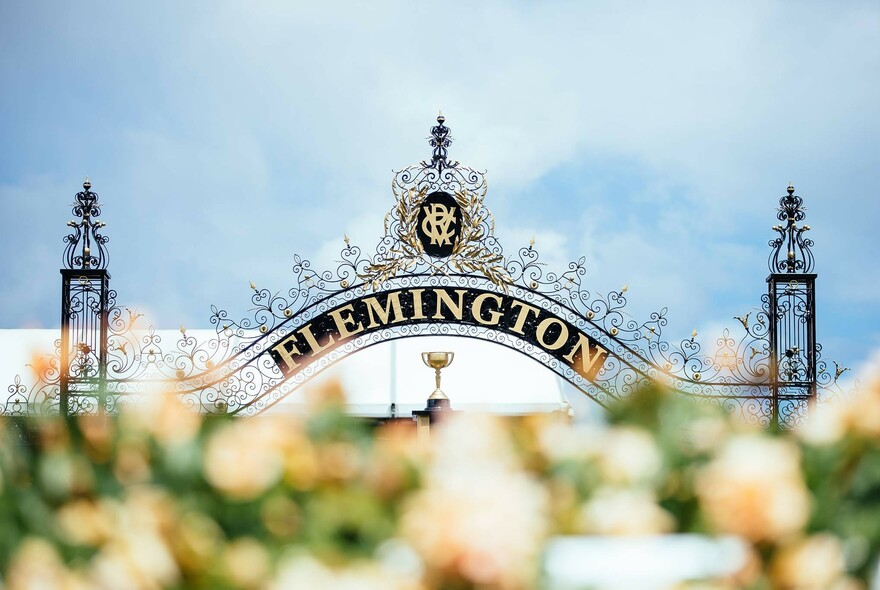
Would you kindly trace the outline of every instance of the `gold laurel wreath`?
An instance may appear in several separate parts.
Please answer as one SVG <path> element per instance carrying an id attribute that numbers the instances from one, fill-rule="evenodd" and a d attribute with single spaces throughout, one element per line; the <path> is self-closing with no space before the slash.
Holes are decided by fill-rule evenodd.
<path id="1" fill-rule="evenodd" d="M 499 253 L 493 253 L 486 247 L 485 239 L 494 233 L 494 220 L 483 204 L 483 195 L 465 190 L 455 191 L 454 197 L 461 211 L 461 230 L 450 257 L 441 262 L 432 262 L 425 254 L 423 246 L 417 234 L 417 221 L 419 209 L 426 198 L 428 189 L 424 186 L 421 190 L 394 191 L 398 203 L 385 217 L 385 234 L 391 234 L 391 214 L 395 212 L 400 224 L 394 227 L 397 242 L 382 259 L 367 266 L 366 273 L 358 276 L 370 284 L 374 292 L 387 280 L 412 269 L 419 262 L 426 262 L 434 274 L 449 274 L 449 269 L 462 273 L 480 272 L 494 284 L 507 292 L 507 286 L 513 282 L 503 263 L 503 256 Z"/>

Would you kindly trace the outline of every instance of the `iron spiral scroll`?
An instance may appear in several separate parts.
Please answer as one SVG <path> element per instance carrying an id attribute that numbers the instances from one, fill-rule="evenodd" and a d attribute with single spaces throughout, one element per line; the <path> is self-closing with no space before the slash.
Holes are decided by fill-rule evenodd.
<path id="1" fill-rule="evenodd" d="M 397 202 L 385 218 L 384 234 L 369 254 L 344 237 L 336 268 L 316 271 L 308 260 L 295 255 L 292 267 L 292 286 L 281 292 L 251 284 L 251 312 L 237 320 L 221 307 L 211 306 L 211 337 L 199 340 L 181 326 L 177 340 L 168 342 L 134 310 L 116 304 L 114 292 L 106 310 L 108 322 L 105 395 L 70 396 L 68 410 L 73 413 L 109 412 L 157 391 L 173 391 L 196 412 L 254 415 L 262 412 L 347 355 L 382 342 L 424 334 L 461 336 L 501 344 L 545 365 L 601 405 L 626 396 L 650 381 L 660 382 L 681 395 L 721 405 L 749 421 L 769 425 L 777 414 L 784 426 L 794 426 L 805 418 L 810 396 L 790 395 L 781 406 L 770 394 L 775 375 L 769 336 L 778 313 L 770 296 L 765 294 L 760 307 L 737 317 L 736 330 L 725 329 L 706 353 L 694 334 L 679 340 L 666 340 L 667 308 L 662 308 L 641 321 L 627 313 L 627 287 L 602 294 L 587 288 L 586 258 L 571 261 L 561 272 L 548 269 L 533 242 L 507 255 L 494 234 L 494 218 L 483 202 L 488 190 L 485 174 L 447 159 L 451 136 L 442 115 L 431 131 L 432 158 L 394 173 L 391 188 Z M 394 289 L 440 286 L 467 288 L 511 296 L 565 320 L 600 344 L 608 354 L 602 367 L 591 381 L 531 342 L 494 328 L 453 321 L 391 325 L 350 340 L 320 357 L 290 378 L 286 378 L 267 351 L 316 317 L 357 298 Z M 420 253 L 412 237 L 412 198 L 435 191 L 447 192 L 469 207 L 468 249 L 442 260 Z M 62 364 L 57 350 L 39 365 L 37 382 L 29 388 L 17 378 L 0 413 L 19 415 L 60 411 Z M 779 239 L 771 242 L 771 269 L 812 269 L 811 242 L 788 220 L 800 221 L 801 202 L 791 189 L 779 212 L 788 224 Z M 833 375 L 820 357 L 821 347 L 816 345 L 817 399 L 822 401 L 845 395 L 839 380 L 845 369 L 836 364 Z M 106 265 L 105 239 L 94 226 L 85 225 L 99 249 L 95 257 L 70 258 L 71 246 L 82 247 L 80 233 L 68 237 L 67 261 Z M 782 267 L 777 260 L 786 243 L 796 248 L 794 263 L 786 250 Z"/>
<path id="2" fill-rule="evenodd" d="M 66 269 L 93 269 L 100 270 L 107 269 L 109 262 L 109 257 L 106 245 L 110 239 L 99 231 L 106 225 L 96 219 L 102 214 L 97 194 L 91 191 L 91 182 L 87 177 L 83 184 L 83 190 L 75 195 L 75 202 L 71 205 L 73 215 L 79 219 L 70 220 L 67 224 L 73 231 L 64 238 L 66 246 L 63 260 Z"/>

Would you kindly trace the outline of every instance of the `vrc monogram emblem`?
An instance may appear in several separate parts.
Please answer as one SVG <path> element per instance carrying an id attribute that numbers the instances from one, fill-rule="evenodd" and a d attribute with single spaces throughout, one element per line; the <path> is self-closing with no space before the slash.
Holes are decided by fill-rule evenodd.
<path id="1" fill-rule="evenodd" d="M 461 209 L 453 196 L 446 192 L 438 191 L 429 194 L 420 206 L 417 221 L 417 233 L 425 252 L 432 257 L 441 258 L 451 255 L 461 230 Z"/>
<path id="2" fill-rule="evenodd" d="M 440 246 L 452 244 L 452 239 L 455 234 L 455 228 L 450 229 L 450 225 L 455 226 L 454 209 L 450 209 L 443 205 L 438 203 L 432 203 L 428 212 L 429 205 L 422 206 L 426 213 L 421 227 L 423 232 L 430 237 L 431 243 Z"/>

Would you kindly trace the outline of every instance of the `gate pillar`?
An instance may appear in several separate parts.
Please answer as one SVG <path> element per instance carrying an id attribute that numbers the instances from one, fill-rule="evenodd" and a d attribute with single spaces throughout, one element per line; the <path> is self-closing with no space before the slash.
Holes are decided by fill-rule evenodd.
<path id="1" fill-rule="evenodd" d="M 780 235 L 768 243 L 772 248 L 768 263 L 771 273 L 767 278 L 768 290 L 764 303 L 770 321 L 769 332 L 770 356 L 771 421 L 772 427 L 784 427 L 792 425 L 798 415 L 803 414 L 810 401 L 816 394 L 818 350 L 816 335 L 816 319 L 814 259 L 811 251 L 812 241 L 803 234 L 811 229 L 808 225 L 797 225 L 806 218 L 802 199 L 794 194 L 795 188 L 789 183 L 786 195 L 780 199 L 777 217 L 782 223 L 771 228 Z"/>
<path id="2" fill-rule="evenodd" d="M 107 270 L 108 257 L 105 245 L 110 240 L 98 231 L 106 225 L 97 219 L 101 212 L 97 194 L 91 191 L 91 182 L 86 178 L 82 191 L 75 195 L 72 211 L 77 218 L 67 224 L 73 231 L 64 238 L 66 244 L 62 272 L 62 286 L 60 360 L 61 364 L 59 409 L 62 415 L 84 412 L 103 413 L 105 404 L 107 362 L 108 314 L 113 296 L 109 286 L 110 276 Z"/>

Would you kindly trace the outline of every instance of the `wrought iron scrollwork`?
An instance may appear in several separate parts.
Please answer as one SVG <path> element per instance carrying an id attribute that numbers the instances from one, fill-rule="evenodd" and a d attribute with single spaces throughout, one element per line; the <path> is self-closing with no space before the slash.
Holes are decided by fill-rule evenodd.
<path id="1" fill-rule="evenodd" d="M 448 162 L 447 157 L 448 149 L 452 142 L 450 134 L 450 130 L 445 124 L 445 117 L 440 113 L 437 118 L 437 125 L 431 128 L 431 137 L 428 144 L 433 148 L 432 158 L 430 162 L 422 162 L 421 168 L 432 168 L 440 172 L 447 168 L 456 168 L 459 162 Z"/>
<path id="2" fill-rule="evenodd" d="M 805 217 L 805 209 L 802 198 L 794 194 L 795 190 L 794 186 L 790 183 L 787 189 L 787 194 L 780 198 L 777 217 L 783 223 L 770 228 L 780 235 L 769 242 L 771 250 L 768 262 L 771 273 L 811 273 L 814 267 L 814 259 L 811 248 L 815 243 L 804 235 L 811 227 L 807 225 L 798 225 Z"/>
<path id="3" fill-rule="evenodd" d="M 392 191 L 398 201 L 385 218 L 385 232 L 371 254 L 344 239 L 336 269 L 315 271 L 309 261 L 296 255 L 292 268 L 292 286 L 281 292 L 251 284 L 253 308 L 247 316 L 235 319 L 225 309 L 211 306 L 211 337 L 198 339 L 182 326 L 173 342 L 167 342 L 134 311 L 111 302 L 108 313 L 107 366 L 105 410 L 111 410 L 158 389 L 174 391 L 196 411 L 251 415 L 264 411 L 326 368 L 353 352 L 385 341 L 423 334 L 464 336 L 504 345 L 546 365 L 601 405 L 628 394 L 649 381 L 660 382 L 683 395 L 718 404 L 752 422 L 769 425 L 775 413 L 790 425 L 803 420 L 807 399 L 793 396 L 779 406 L 771 395 L 774 378 L 771 338 L 780 304 L 773 291 L 763 296 L 761 307 L 737 317 L 737 330 L 726 329 L 706 351 L 694 334 L 679 340 L 666 339 L 667 309 L 662 307 L 640 322 L 627 312 L 627 287 L 605 293 L 592 292 L 586 285 L 586 258 L 570 262 L 562 272 L 548 270 L 533 242 L 507 256 L 494 234 L 494 219 L 483 201 L 488 189 L 485 174 L 448 160 L 449 130 L 442 115 L 431 131 L 432 159 L 394 173 Z M 609 354 L 593 382 L 585 379 L 534 344 L 493 328 L 456 322 L 394 325 L 351 339 L 286 379 L 267 351 L 318 316 L 364 295 L 393 289 L 440 286 L 461 287 L 507 294 L 565 320 L 601 345 Z M 465 264 L 454 255 L 440 261 L 404 247 L 412 220 L 405 199 L 436 191 L 471 196 L 475 210 L 469 212 L 475 245 L 484 251 L 505 279 L 499 280 L 483 266 Z M 791 187 L 780 203 L 779 218 L 787 223 L 772 243 L 771 268 L 791 273 L 812 270 L 811 242 L 803 237 L 803 203 Z M 28 407 L 58 408 L 58 357 L 30 390 L 17 380 L 0 412 L 17 413 Z M 835 364 L 835 374 L 830 374 L 816 347 L 818 401 L 844 395 L 838 380 L 846 369 Z M 800 379 L 802 351 L 797 350 L 781 369 Z M 89 221 L 98 214 L 97 196 L 84 186 L 82 205 L 88 204 Z M 101 248 L 78 263 L 106 264 L 106 254 Z M 86 397 L 72 411 L 95 412 L 95 399 Z M 79 234 L 69 237 L 66 261 L 78 262 L 71 254 L 80 242 Z M 84 217 L 77 227 L 97 231 Z M 92 233 L 92 241 L 103 246 L 107 239 Z M 390 269 L 388 265 L 403 258 L 404 265 Z"/>
<path id="4" fill-rule="evenodd" d="M 96 218 L 102 215 L 97 193 L 91 192 L 91 182 L 87 177 L 83 184 L 83 191 L 77 193 L 72 208 L 73 215 L 79 218 L 68 222 L 68 226 L 72 228 L 72 232 L 66 236 L 64 240 L 67 245 L 65 250 L 64 259 L 65 269 L 107 269 L 109 261 L 106 245 L 110 239 L 102 234 L 98 231 L 106 225 Z"/>

